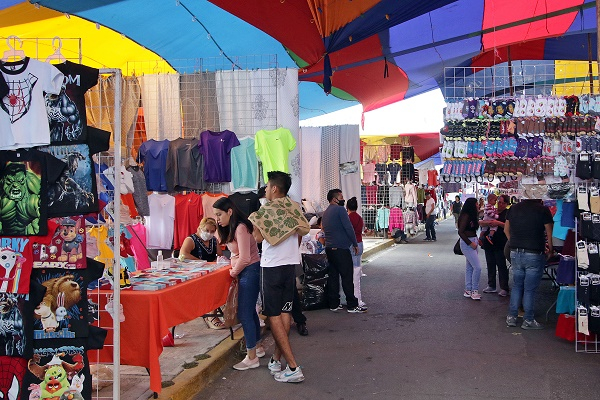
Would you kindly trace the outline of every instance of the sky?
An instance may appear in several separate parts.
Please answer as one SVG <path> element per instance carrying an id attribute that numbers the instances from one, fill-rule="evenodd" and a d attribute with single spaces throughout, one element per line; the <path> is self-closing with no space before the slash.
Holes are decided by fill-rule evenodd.
<path id="1" fill-rule="evenodd" d="M 375 135 L 397 135 L 403 133 L 425 133 L 438 132 L 443 126 L 443 110 L 445 102 L 440 90 L 434 90 L 412 98 L 405 100 L 365 113 L 364 121 L 364 129 L 360 128 L 360 136 Z M 347 125 L 361 125 L 362 106 L 360 104 L 320 116 L 299 121 L 301 127 Z"/>

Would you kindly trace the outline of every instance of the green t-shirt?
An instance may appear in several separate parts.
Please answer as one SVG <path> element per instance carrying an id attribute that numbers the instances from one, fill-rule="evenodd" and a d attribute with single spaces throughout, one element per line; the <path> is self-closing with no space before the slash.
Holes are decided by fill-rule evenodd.
<path id="1" fill-rule="evenodd" d="M 262 162 L 264 182 L 268 182 L 267 172 L 276 171 L 289 172 L 288 163 L 288 158 L 289 152 L 295 148 L 296 142 L 289 129 L 283 128 L 269 131 L 265 130 L 258 131 L 255 138 L 255 146 L 256 154 Z"/>

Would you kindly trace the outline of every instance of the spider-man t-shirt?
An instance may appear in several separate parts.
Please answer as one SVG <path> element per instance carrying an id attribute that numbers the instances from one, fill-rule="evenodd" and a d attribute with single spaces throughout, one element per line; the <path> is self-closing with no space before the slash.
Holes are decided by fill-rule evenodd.
<path id="1" fill-rule="evenodd" d="M 50 154 L 66 163 L 67 167 L 63 171 L 58 180 L 49 186 L 48 195 L 48 216 L 71 216 L 98 212 L 98 195 L 92 155 L 109 149 L 110 132 L 91 127 L 87 127 L 87 143 L 41 146 L 39 150 Z"/>
<path id="2" fill-rule="evenodd" d="M 87 126 L 85 100 L 85 92 L 96 85 L 98 81 L 99 73 L 98 69 L 68 61 L 63 63 L 53 65 L 65 75 L 59 95 L 46 93 L 46 108 L 50 129 L 50 140 L 52 144 L 83 143 L 87 143 Z"/>
<path id="3" fill-rule="evenodd" d="M 1 98 L 0 105 L 0 150 L 6 150 L 46 145 L 50 143 L 50 132 L 46 107 L 44 93 L 59 94 L 64 76 L 57 68 L 49 64 L 26 57 L 22 60 L 11 62 L 0 62 L 0 71 L 8 87 L 8 94 Z"/>
<path id="4" fill-rule="evenodd" d="M 0 399 L 21 399 L 22 384 L 27 368 L 27 360 L 20 357 L 0 356 Z"/>
<path id="5" fill-rule="evenodd" d="M 0 236 L 17 235 L 45 235 L 47 231 L 47 213 L 48 191 L 49 185 L 57 180 L 67 165 L 66 163 L 47 153 L 32 149 L 22 149 L 15 151 L 0 151 Z"/>
<path id="6" fill-rule="evenodd" d="M 104 264 L 88 258 L 86 269 L 69 270 L 48 268 L 44 269 L 35 269 L 32 273 L 31 281 L 46 286 L 46 292 L 43 298 L 36 307 L 34 314 L 33 339 L 54 339 L 87 337 L 89 333 L 88 316 L 87 288 L 89 283 L 100 278 L 104 270 Z"/>

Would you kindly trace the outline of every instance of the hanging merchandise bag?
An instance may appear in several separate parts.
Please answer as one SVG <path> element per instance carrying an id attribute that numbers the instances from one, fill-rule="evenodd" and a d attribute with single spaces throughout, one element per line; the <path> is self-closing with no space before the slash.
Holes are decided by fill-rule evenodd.
<path id="1" fill-rule="evenodd" d="M 224 326 L 227 328 L 237 325 L 239 322 L 237 317 L 238 301 L 238 289 L 239 287 L 237 278 L 234 278 L 231 283 L 229 288 L 227 297 L 227 301 L 223 309 L 224 321 Z"/>
<path id="2" fill-rule="evenodd" d="M 328 308 L 328 304 L 326 290 L 327 290 L 328 268 L 327 256 L 324 254 L 302 254 L 302 264 L 304 273 L 301 303 L 304 310 L 312 310 Z"/>

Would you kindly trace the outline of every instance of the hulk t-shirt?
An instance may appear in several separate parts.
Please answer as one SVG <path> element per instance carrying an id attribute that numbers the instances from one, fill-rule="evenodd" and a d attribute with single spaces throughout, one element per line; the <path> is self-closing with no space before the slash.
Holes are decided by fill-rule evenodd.
<path id="1" fill-rule="evenodd" d="M 47 153 L 35 149 L 13 151 L 0 151 L 0 236 L 15 235 L 45 235 L 47 231 L 47 217 L 48 189 L 51 183 L 57 180 L 67 165 L 62 161 Z"/>
<path id="2" fill-rule="evenodd" d="M 262 163 L 263 169 L 263 173 L 264 183 L 268 180 L 267 172 L 276 171 L 289 172 L 288 163 L 289 152 L 293 150 L 296 146 L 296 141 L 289 130 L 285 128 L 280 128 L 272 131 L 262 130 L 257 132 L 255 140 L 255 150 L 257 155 Z"/>

